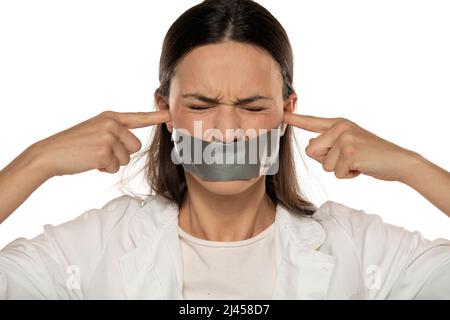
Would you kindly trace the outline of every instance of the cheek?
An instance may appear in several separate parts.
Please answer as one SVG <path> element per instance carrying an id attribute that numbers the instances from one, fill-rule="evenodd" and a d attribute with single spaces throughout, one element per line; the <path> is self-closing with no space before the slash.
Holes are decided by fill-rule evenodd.
<path id="1" fill-rule="evenodd" d="M 173 113 L 171 112 L 172 121 L 176 129 L 177 128 L 182 128 L 187 130 L 193 134 L 196 123 L 200 122 L 201 124 L 202 132 L 209 128 L 215 128 L 215 118 L 211 112 L 205 113 L 196 113 L 188 111 L 185 107 L 181 108 L 174 108 L 175 110 Z"/>
<path id="2" fill-rule="evenodd" d="M 214 118 L 212 116 L 211 112 L 195 112 L 187 107 L 186 105 L 177 99 L 174 99 L 170 101 L 169 106 L 171 117 L 172 122 L 175 128 L 181 128 L 186 129 L 190 131 L 193 130 L 195 121 L 201 121 L 204 127 L 207 124 L 213 123 Z"/>
<path id="3" fill-rule="evenodd" d="M 240 120 L 241 126 L 244 129 L 266 129 L 275 127 L 282 121 L 283 115 L 282 109 L 274 108 L 274 109 L 257 112 L 251 112 L 243 110 L 236 111 Z"/>

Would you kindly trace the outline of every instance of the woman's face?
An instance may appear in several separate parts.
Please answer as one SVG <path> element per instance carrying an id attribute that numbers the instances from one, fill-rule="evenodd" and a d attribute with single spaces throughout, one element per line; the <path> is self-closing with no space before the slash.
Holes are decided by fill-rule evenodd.
<path id="1" fill-rule="evenodd" d="M 217 43 L 196 48 L 183 58 L 178 65 L 171 80 L 170 95 L 168 101 L 161 97 L 156 100 L 160 110 L 170 108 L 171 122 L 166 125 L 171 133 L 174 128 L 188 130 L 190 134 L 210 141 L 204 134 L 207 129 L 218 129 L 222 135 L 223 143 L 232 142 L 236 137 L 229 135 L 230 130 L 242 129 L 245 131 L 249 129 L 268 129 L 275 128 L 282 122 L 284 110 L 293 112 L 296 101 L 295 93 L 288 101 L 283 101 L 282 93 L 283 83 L 279 67 L 276 61 L 269 55 L 250 45 L 234 42 Z M 188 182 L 193 179 L 211 192 L 222 195 L 229 195 L 241 193 L 264 177 L 260 177 L 249 180 L 241 180 L 222 182 L 205 181 L 196 176 L 186 172 Z M 201 132 L 202 136 L 198 136 L 194 131 L 194 121 L 200 121 L 202 128 Z"/>

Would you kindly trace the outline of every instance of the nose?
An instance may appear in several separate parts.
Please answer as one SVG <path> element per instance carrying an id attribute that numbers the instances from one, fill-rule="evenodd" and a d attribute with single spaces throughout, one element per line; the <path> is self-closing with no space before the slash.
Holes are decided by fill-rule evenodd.
<path id="1" fill-rule="evenodd" d="M 231 105 L 224 105 L 217 108 L 219 109 L 216 116 L 215 123 L 215 128 L 221 133 L 220 137 L 214 137 L 216 142 L 227 143 L 231 143 L 243 139 L 244 131 L 241 127 L 241 122 L 236 112 L 236 108 Z"/>

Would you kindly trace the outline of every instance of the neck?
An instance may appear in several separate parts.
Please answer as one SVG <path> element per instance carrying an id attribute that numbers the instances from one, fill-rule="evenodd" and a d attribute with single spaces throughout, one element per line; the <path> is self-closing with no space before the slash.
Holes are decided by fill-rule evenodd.
<path id="1" fill-rule="evenodd" d="M 275 206 L 266 194 L 265 185 L 265 177 L 261 178 L 248 189 L 241 193 L 233 195 L 220 195 L 214 194 L 203 187 L 193 178 L 186 175 L 188 189 L 179 213 L 179 225 L 183 230 L 192 235 L 199 238 L 212 241 L 238 241 L 248 239 L 255 236 L 270 226 L 275 221 Z"/>

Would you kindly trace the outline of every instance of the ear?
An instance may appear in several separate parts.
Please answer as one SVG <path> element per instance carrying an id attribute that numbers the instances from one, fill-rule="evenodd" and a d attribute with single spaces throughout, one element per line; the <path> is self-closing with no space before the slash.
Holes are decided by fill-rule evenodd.
<path id="1" fill-rule="evenodd" d="M 159 111 L 170 110 L 168 102 L 166 98 L 158 94 L 156 97 L 156 103 L 157 111 Z M 170 133 L 174 132 L 173 131 L 173 126 L 172 122 L 167 122 L 166 125 L 167 128 Z"/>
<path id="2" fill-rule="evenodd" d="M 297 95 L 296 93 L 292 93 L 290 97 L 286 100 L 283 110 L 283 112 L 287 112 L 294 113 L 296 109 L 298 96 Z M 281 130 L 281 135 L 282 137 L 285 133 L 287 128 L 287 124 L 285 123 L 283 123 Z"/>

